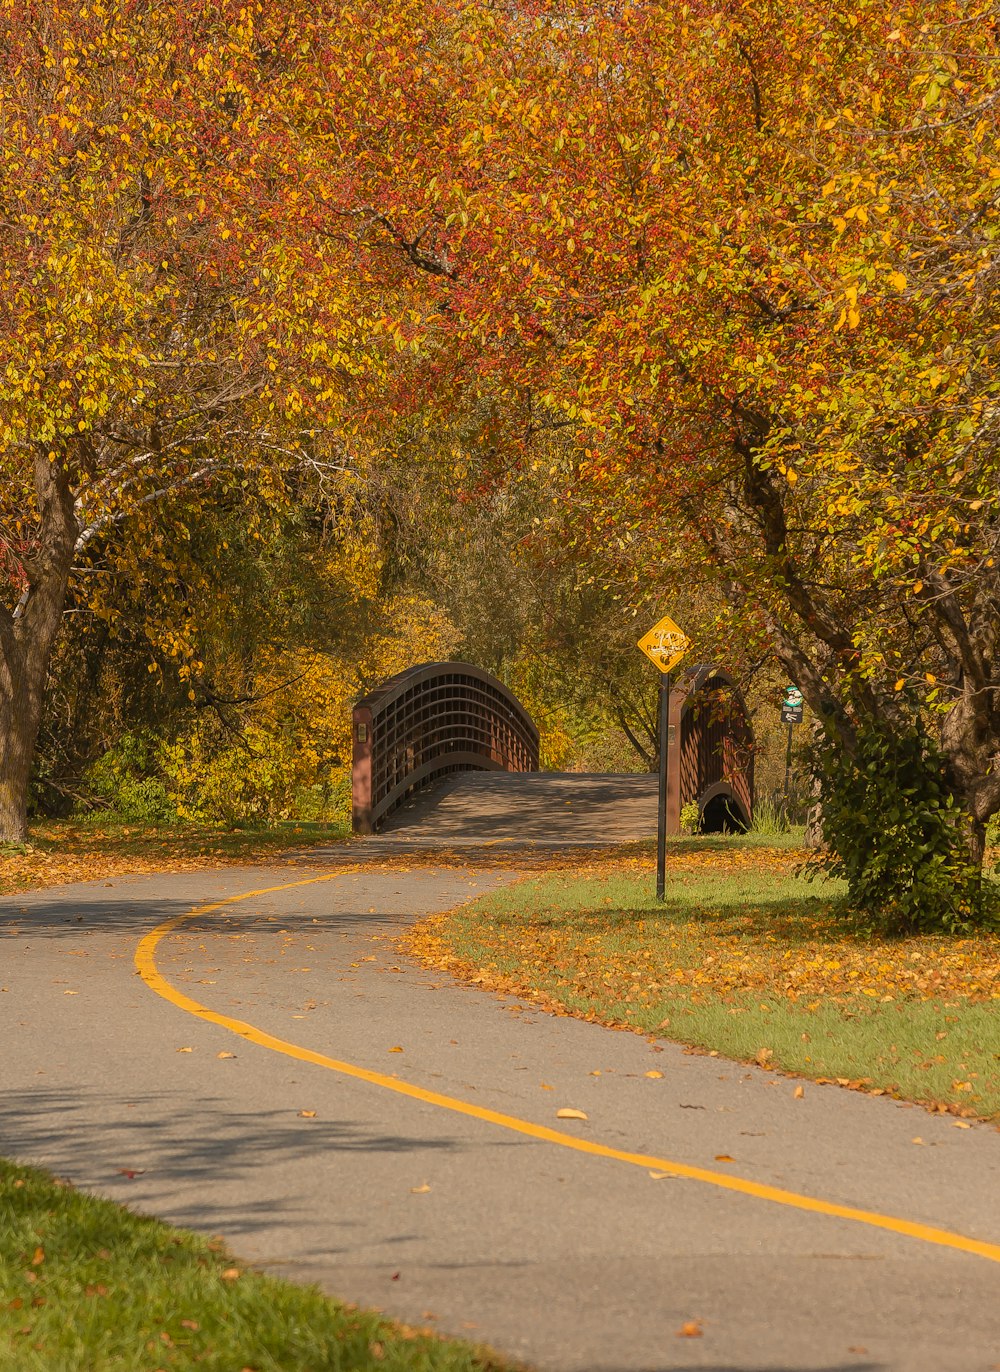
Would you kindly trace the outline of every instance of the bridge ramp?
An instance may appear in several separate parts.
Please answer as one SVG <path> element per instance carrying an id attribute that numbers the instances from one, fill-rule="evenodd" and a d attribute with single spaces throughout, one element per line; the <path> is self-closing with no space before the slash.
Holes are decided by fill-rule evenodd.
<path id="1" fill-rule="evenodd" d="M 656 837 L 657 777 L 647 774 L 458 772 L 416 793 L 387 819 L 379 835 L 365 843 L 392 840 L 401 847 L 452 847 L 494 845 L 509 847 L 587 847 L 611 845 Z"/>

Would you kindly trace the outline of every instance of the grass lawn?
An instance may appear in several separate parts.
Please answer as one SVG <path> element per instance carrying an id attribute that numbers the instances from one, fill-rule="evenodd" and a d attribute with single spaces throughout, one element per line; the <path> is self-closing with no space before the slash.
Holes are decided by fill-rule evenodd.
<path id="1" fill-rule="evenodd" d="M 960 1115 L 1000 1118 L 1000 936 L 877 938 L 851 929 L 837 911 L 843 888 L 831 881 L 811 882 L 794 874 L 802 853 L 728 840 L 670 845 L 665 904 L 654 901 L 654 874 L 647 856 L 595 864 L 589 869 L 535 876 L 421 924 L 405 938 L 406 949 L 422 960 L 487 988 L 527 997 L 549 1009 L 654 1035 L 776 1069 L 920 1102 Z"/>
<path id="2" fill-rule="evenodd" d="M 355 1369 L 407 1369 L 411 1372 L 501 1372 L 505 1365 L 486 1350 L 437 1338 L 428 1330 L 412 1330 L 326 1298 L 315 1287 L 299 1287 L 245 1268 L 217 1243 L 137 1215 L 110 1202 L 86 1196 L 40 1172 L 0 1161 L 0 1369 L 4 1372 L 266 1372 L 351 1372 Z"/>
<path id="3" fill-rule="evenodd" d="M 41 822 L 32 826 L 29 843 L 22 847 L 0 845 L 0 895 L 71 882 L 163 870 L 184 870 L 267 861 L 285 850 L 341 841 L 349 837 L 349 826 L 290 821 L 271 828 L 239 828 L 181 823 L 153 827 L 109 821 L 96 817 L 81 821 Z"/>

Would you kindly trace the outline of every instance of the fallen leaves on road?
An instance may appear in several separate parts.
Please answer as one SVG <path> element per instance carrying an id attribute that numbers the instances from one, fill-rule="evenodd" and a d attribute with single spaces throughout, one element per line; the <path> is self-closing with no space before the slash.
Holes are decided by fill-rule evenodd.
<path id="1" fill-rule="evenodd" d="M 703 1330 L 699 1321 L 686 1321 L 680 1329 L 676 1331 L 676 1336 L 688 1338 L 701 1337 L 703 1334 Z"/>
<path id="2" fill-rule="evenodd" d="M 411 1194 L 427 1194 L 432 1190 L 431 1186 L 425 1182 L 419 1186 L 411 1188 Z"/>
<path id="3" fill-rule="evenodd" d="M 298 1116 L 302 1118 L 315 1118 L 317 1113 L 315 1110 L 298 1110 Z"/>
<path id="4" fill-rule="evenodd" d="M 560 1119 L 588 1120 L 588 1115 L 584 1112 L 574 1108 L 565 1107 L 556 1110 L 556 1117 Z"/>

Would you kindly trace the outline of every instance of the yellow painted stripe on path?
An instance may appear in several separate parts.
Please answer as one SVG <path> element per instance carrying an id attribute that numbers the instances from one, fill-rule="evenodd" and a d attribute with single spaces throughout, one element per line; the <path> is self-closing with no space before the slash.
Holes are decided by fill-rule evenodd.
<path id="1" fill-rule="evenodd" d="M 339 872 L 257 890 L 199 906 L 163 922 L 142 939 L 135 954 L 135 964 L 146 984 L 161 997 L 191 1015 L 220 1026 L 253 1043 L 289 1057 L 377 1086 L 395 1093 L 538 1140 L 592 1156 L 615 1160 L 634 1166 L 668 1172 L 676 1176 L 802 1211 L 848 1220 L 938 1246 L 953 1249 L 1000 1263 L 1000 1244 L 986 1242 L 921 1223 L 819 1199 L 750 1180 L 656 1156 L 621 1150 L 455 1098 L 331 1057 L 277 1037 L 250 1024 L 204 1007 L 172 985 L 158 970 L 154 956 L 162 939 L 189 921 L 222 908 L 268 894 L 334 880 L 345 874 Z"/>

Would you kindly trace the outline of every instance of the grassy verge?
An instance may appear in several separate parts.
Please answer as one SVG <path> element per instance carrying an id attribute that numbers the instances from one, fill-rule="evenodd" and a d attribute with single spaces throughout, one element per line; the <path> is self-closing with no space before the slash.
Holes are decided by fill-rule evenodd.
<path id="1" fill-rule="evenodd" d="M 667 1038 L 765 1066 L 919 1102 L 960 1115 L 1000 1118 L 1000 937 L 878 939 L 850 929 L 837 909 L 841 891 L 835 882 L 811 883 L 793 874 L 799 856 L 790 850 L 760 848 L 729 840 L 726 847 L 696 843 L 670 849 L 666 903 L 656 903 L 648 860 L 596 865 L 590 870 L 534 877 L 421 924 L 406 937 L 407 949 L 422 960 L 491 989 L 528 997 L 552 1010 Z"/>
<path id="2" fill-rule="evenodd" d="M 217 1243 L 134 1214 L 110 1202 L 85 1196 L 39 1172 L 0 1161 L 0 1368 L 5 1372 L 258 1372 L 351 1372 L 355 1369 L 408 1369 L 412 1372 L 501 1372 L 503 1365 L 488 1351 L 436 1338 L 430 1331 L 409 1329 L 326 1298 L 316 1288 L 296 1286 L 244 1268 Z"/>
<path id="3" fill-rule="evenodd" d="M 270 828 L 233 828 L 182 823 L 154 827 L 90 819 L 86 821 L 39 823 L 32 827 L 29 844 L 19 847 L 0 845 L 0 894 L 84 880 L 163 870 L 191 870 L 204 867 L 265 861 L 288 849 L 344 840 L 349 836 L 348 826 L 290 822 Z"/>

